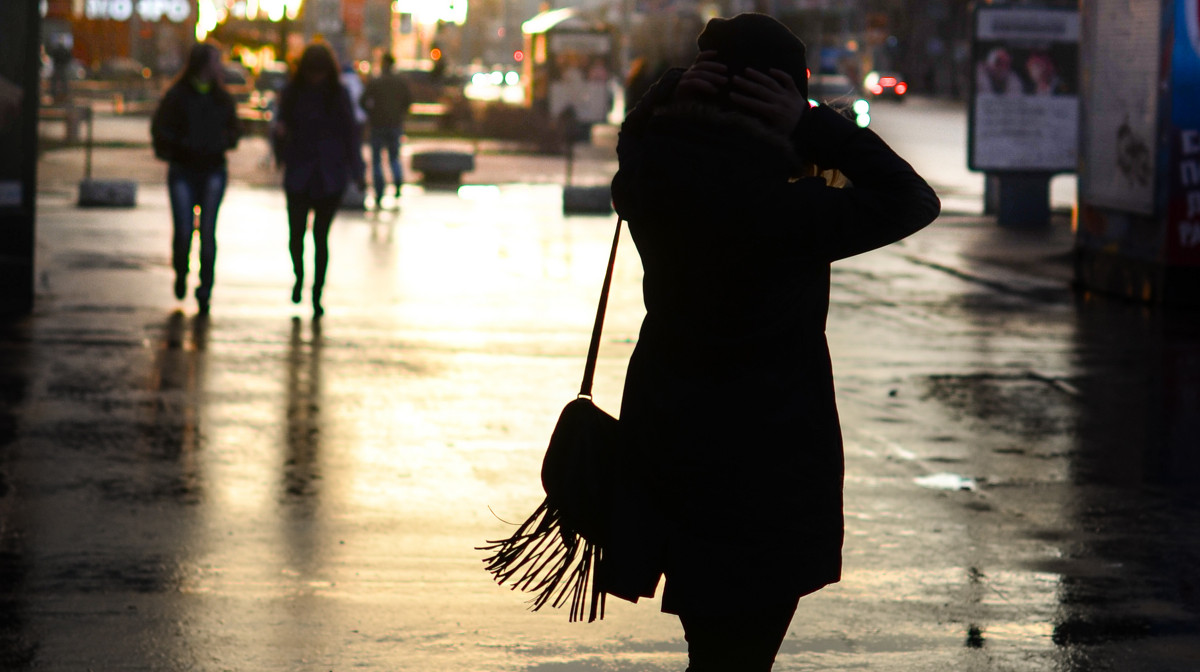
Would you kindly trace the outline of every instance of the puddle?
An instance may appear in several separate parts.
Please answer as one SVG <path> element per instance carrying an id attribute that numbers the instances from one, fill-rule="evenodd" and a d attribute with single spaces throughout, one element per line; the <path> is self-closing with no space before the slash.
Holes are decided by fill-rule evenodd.
<path id="1" fill-rule="evenodd" d="M 919 486 L 930 489 L 948 491 L 974 491 L 978 488 L 975 479 L 951 473 L 943 472 L 915 478 L 914 482 Z"/>

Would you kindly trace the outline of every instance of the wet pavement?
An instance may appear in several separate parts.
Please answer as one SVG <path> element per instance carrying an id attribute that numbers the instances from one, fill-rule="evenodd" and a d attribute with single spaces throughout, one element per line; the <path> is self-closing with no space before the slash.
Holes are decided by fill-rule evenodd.
<path id="1" fill-rule="evenodd" d="M 527 613 L 520 596 L 491 584 L 475 545 L 504 534 L 539 502 L 538 466 L 552 423 L 577 386 L 614 220 L 610 216 L 562 214 L 562 161 L 481 145 L 477 169 L 458 192 L 406 187 L 399 209 L 340 213 L 333 227 L 324 319 L 291 302 L 283 200 L 253 138 L 234 156 L 232 184 L 220 216 L 217 282 L 210 316 L 171 296 L 168 211 L 161 167 L 138 142 L 139 124 L 116 119 L 94 161 L 96 175 L 139 179 L 138 206 L 132 210 L 80 210 L 73 205 L 82 156 L 76 149 L 48 153 L 41 162 L 35 314 L 0 324 L 0 670 L 465 670 L 668 672 L 686 667 L 681 629 L 653 600 L 635 606 L 615 601 L 601 624 L 568 624 L 562 612 Z M 972 177 L 937 167 L 928 172 L 950 207 L 936 224 L 905 242 L 835 265 L 829 331 L 847 450 L 847 536 L 843 582 L 802 600 L 775 670 L 1178 672 L 1196 670 L 1200 646 L 1200 319 L 1071 291 L 1070 230 L 1061 214 L 1047 231 L 1003 231 L 971 209 L 980 197 Z M 619 258 L 595 386 L 598 404 L 614 411 L 641 317 L 638 259 L 627 237 Z M 603 184 L 612 169 L 611 135 L 601 135 L 573 170 L 579 184 Z M 913 103 L 890 123 L 901 125 L 945 112 Z"/>

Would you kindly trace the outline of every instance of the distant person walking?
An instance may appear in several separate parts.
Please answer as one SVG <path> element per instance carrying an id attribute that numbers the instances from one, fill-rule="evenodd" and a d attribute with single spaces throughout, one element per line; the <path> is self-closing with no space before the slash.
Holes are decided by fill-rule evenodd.
<path id="1" fill-rule="evenodd" d="M 363 136 L 368 119 L 366 113 L 361 107 L 360 100 L 366 88 L 362 78 L 352 63 L 347 63 L 342 66 L 340 78 L 350 97 L 356 125 L 355 136 L 360 148 L 363 141 Z M 352 205 L 354 209 L 363 209 L 363 203 L 365 196 L 361 190 L 351 190 L 348 184 L 348 192 L 343 207 L 348 207 Z M 364 165 L 354 184 L 365 183 L 365 165 Z M 352 198 L 354 202 L 350 204 Z"/>
<path id="2" fill-rule="evenodd" d="M 304 276 L 304 243 L 310 212 L 315 253 L 311 297 L 315 318 L 325 313 L 321 302 L 328 262 L 328 234 L 343 194 L 351 180 L 361 190 L 365 190 L 360 143 L 350 97 L 340 80 L 336 58 L 327 45 L 318 43 L 307 46 L 293 76 L 281 93 L 276 129 L 277 156 L 284 167 L 284 180 L 290 236 L 289 247 L 295 279 L 291 297 L 293 304 L 301 301 Z"/>
<path id="3" fill-rule="evenodd" d="M 394 70 L 395 60 L 391 54 L 384 54 L 381 61 L 381 73 L 367 84 L 360 102 L 369 119 L 372 166 L 372 176 L 376 208 L 380 208 L 386 185 L 382 163 L 382 154 L 386 150 L 394 186 L 394 197 L 399 200 L 403 178 L 403 174 L 400 156 L 401 139 L 404 131 L 404 122 L 412 102 L 412 94 L 406 78 Z"/>
<path id="4" fill-rule="evenodd" d="M 70 89 L 71 69 L 73 58 L 73 36 L 64 33 L 54 39 L 48 51 L 52 63 L 51 84 L 51 89 L 53 101 L 60 104 L 70 102 Z"/>
<path id="5" fill-rule="evenodd" d="M 167 183 L 174 226 L 172 257 L 175 273 L 174 294 L 181 301 L 186 293 L 192 239 L 198 223 L 200 238 L 200 283 L 195 292 L 201 313 L 208 313 L 213 288 L 216 251 L 215 229 L 218 212 L 228 181 L 226 153 L 237 145 L 241 133 L 235 101 L 224 87 L 221 54 L 215 46 L 201 43 L 192 47 L 184 70 L 166 92 L 152 118 L 151 135 L 156 156 L 168 162 Z"/>

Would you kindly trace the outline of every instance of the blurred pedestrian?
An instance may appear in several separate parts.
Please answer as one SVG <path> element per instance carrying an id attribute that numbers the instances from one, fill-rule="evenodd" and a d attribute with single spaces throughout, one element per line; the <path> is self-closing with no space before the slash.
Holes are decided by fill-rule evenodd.
<path id="1" fill-rule="evenodd" d="M 372 164 L 372 175 L 375 205 L 377 209 L 381 206 L 382 199 L 387 186 L 382 163 L 382 154 L 386 150 L 394 187 L 394 198 L 399 199 L 403 182 L 403 174 L 400 152 L 405 120 L 412 102 L 412 93 L 406 78 L 394 70 L 395 59 L 389 52 L 382 56 L 380 74 L 368 82 L 360 102 L 368 117 Z"/>
<path id="2" fill-rule="evenodd" d="M 281 93 L 275 140 L 279 159 L 284 167 L 284 181 L 290 237 L 289 246 L 295 279 L 291 297 L 294 304 L 301 301 L 304 276 L 304 241 L 311 213 L 315 254 L 311 297 L 315 318 L 325 313 L 321 302 L 328 262 L 328 235 L 335 214 L 348 184 L 353 181 L 360 190 L 365 190 L 360 144 L 357 140 L 352 100 L 340 80 L 336 57 L 325 43 L 315 43 L 307 46 L 292 77 Z"/>
<path id="3" fill-rule="evenodd" d="M 360 102 L 365 89 L 363 79 L 352 63 L 346 63 L 342 68 L 340 76 L 341 81 L 351 99 L 354 118 L 356 124 L 355 137 L 361 151 L 367 120 L 366 112 L 362 108 Z M 355 187 L 359 183 L 365 183 L 365 163 L 361 173 L 353 183 L 347 186 L 347 191 L 342 206 L 348 209 L 362 210 L 364 205 L 365 193 Z"/>
<path id="4" fill-rule="evenodd" d="M 809 108 L 805 45 L 781 23 L 761 13 L 711 20 L 697 39 L 702 53 L 688 70 L 671 69 L 645 95 L 623 123 L 618 142 L 619 169 L 612 184 L 614 204 L 627 224 L 642 261 L 645 318 L 628 368 L 619 424 L 623 436 L 619 491 L 598 577 L 603 591 L 629 600 L 653 595 L 661 575 L 666 577 L 661 609 L 680 617 L 689 651 L 689 672 L 770 671 L 800 597 L 841 579 L 843 450 L 825 331 L 831 262 L 897 241 L 929 224 L 939 214 L 940 202 L 926 182 L 876 135 L 824 106 Z M 828 184 L 818 169 L 836 169 L 850 182 L 841 189 Z"/>
<path id="5" fill-rule="evenodd" d="M 225 88 L 220 51 L 213 45 L 202 43 L 193 46 L 183 70 L 164 95 L 152 117 L 151 134 L 156 156 L 168 162 L 167 183 L 174 225 L 172 257 L 175 274 L 174 291 L 176 298 L 183 299 L 186 293 L 192 237 L 198 227 L 200 236 L 200 282 L 195 292 L 201 313 L 208 313 L 213 287 L 217 248 L 215 234 L 217 216 L 228 181 L 226 153 L 237 145 L 241 132 L 235 101 Z"/>
<path id="6" fill-rule="evenodd" d="M 58 34 L 53 39 L 48 54 L 52 62 L 51 87 L 53 101 L 57 104 L 70 104 L 70 91 L 71 69 L 73 62 L 73 36 L 68 33 Z"/>

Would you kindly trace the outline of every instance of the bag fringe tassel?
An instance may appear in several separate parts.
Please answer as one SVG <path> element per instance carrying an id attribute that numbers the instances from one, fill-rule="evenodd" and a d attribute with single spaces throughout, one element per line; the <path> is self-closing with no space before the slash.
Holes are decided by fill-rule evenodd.
<path id="1" fill-rule="evenodd" d="M 546 499 L 509 539 L 491 540 L 476 550 L 491 551 L 492 555 L 484 559 L 487 570 L 500 585 L 509 585 L 511 589 L 535 594 L 530 601 L 532 612 L 549 603 L 557 609 L 570 600 L 569 622 L 583 620 L 586 611 L 588 623 L 603 618 L 606 594 L 600 590 L 595 580 L 595 571 L 603 554 L 600 547 L 582 537 L 565 525 L 558 510 Z"/>

